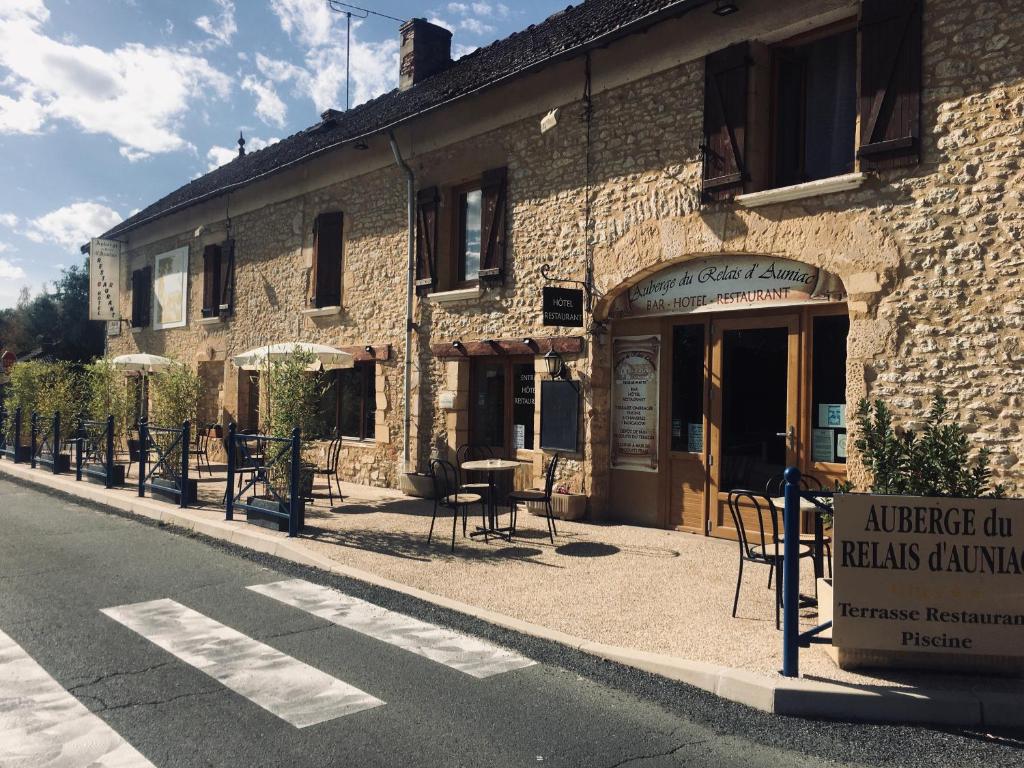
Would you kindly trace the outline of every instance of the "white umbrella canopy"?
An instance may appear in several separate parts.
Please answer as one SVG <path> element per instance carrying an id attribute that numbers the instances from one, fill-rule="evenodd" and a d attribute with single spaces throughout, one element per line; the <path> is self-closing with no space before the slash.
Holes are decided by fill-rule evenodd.
<path id="1" fill-rule="evenodd" d="M 308 352 L 315 356 L 315 361 L 308 367 L 309 371 L 333 370 L 353 367 L 354 360 L 352 355 L 341 350 L 325 345 L 301 342 L 289 342 L 262 346 L 231 357 L 234 365 L 243 370 L 259 370 L 266 367 L 268 362 L 286 359 L 297 352 Z"/>
<path id="2" fill-rule="evenodd" d="M 111 363 L 114 367 L 124 371 L 151 373 L 167 371 L 176 362 L 168 358 L 146 353 L 136 353 L 117 356 L 111 359 Z"/>

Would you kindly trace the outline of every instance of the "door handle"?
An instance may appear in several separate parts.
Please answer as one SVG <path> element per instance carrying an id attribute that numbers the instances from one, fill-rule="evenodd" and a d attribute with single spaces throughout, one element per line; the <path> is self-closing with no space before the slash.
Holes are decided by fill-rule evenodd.
<path id="1" fill-rule="evenodd" d="M 776 436 L 787 438 L 787 442 L 789 450 L 795 450 L 796 438 L 795 426 L 791 425 L 789 428 L 788 432 L 782 432 L 776 433 Z"/>

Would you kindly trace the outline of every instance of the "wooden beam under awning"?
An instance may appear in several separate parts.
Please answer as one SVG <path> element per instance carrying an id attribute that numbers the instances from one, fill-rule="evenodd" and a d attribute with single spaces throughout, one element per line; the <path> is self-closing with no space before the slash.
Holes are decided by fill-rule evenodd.
<path id="1" fill-rule="evenodd" d="M 390 359 L 391 348 L 391 344 L 383 344 L 379 345 L 345 346 L 338 347 L 339 349 L 353 356 L 354 362 L 361 362 L 370 361 L 385 362 Z M 365 350 L 367 346 L 371 347 L 369 351 Z"/>
<path id="2" fill-rule="evenodd" d="M 456 358 L 494 356 L 520 356 L 543 355 L 552 350 L 560 354 L 580 354 L 583 350 L 583 336 L 556 336 L 554 337 L 531 337 L 531 343 L 524 342 L 524 337 L 515 339 L 473 340 L 460 340 L 461 347 L 453 346 L 454 342 L 431 344 L 430 348 L 433 355 L 439 358 Z"/>

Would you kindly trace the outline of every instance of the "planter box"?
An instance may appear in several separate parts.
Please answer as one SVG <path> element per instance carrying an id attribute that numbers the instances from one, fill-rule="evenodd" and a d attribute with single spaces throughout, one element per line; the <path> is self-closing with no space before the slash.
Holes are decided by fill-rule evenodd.
<path id="1" fill-rule="evenodd" d="M 15 460 L 15 455 L 18 462 L 21 463 L 28 463 L 31 458 L 31 450 L 30 446 L 24 445 L 19 445 L 16 449 L 12 446 L 4 450 L 2 455 L 6 459 L 13 461 Z"/>
<path id="2" fill-rule="evenodd" d="M 57 473 L 66 473 L 71 471 L 71 455 L 62 453 L 57 455 Z M 50 456 L 37 458 L 37 468 L 43 468 L 48 471 L 52 471 L 53 461 Z"/>
<path id="3" fill-rule="evenodd" d="M 404 493 L 410 496 L 427 499 L 432 499 L 434 495 L 434 490 L 432 477 L 428 474 L 418 473 L 407 473 L 400 476 L 400 490 Z"/>
<path id="4" fill-rule="evenodd" d="M 83 466 L 83 479 L 96 484 L 104 485 L 104 477 L 91 474 L 87 474 L 86 469 L 103 474 L 105 470 L 101 464 L 87 464 Z M 112 488 L 125 485 L 126 466 L 122 464 L 114 464 L 113 471 L 113 479 Z"/>
<path id="5" fill-rule="evenodd" d="M 261 514 L 258 510 L 246 509 L 246 520 L 250 523 L 282 532 L 288 532 L 288 519 L 271 514 Z M 276 499 L 259 497 L 248 497 L 245 504 L 265 509 L 269 512 L 279 512 L 286 515 L 290 512 L 287 504 L 283 504 Z M 304 518 L 305 502 L 301 501 L 298 508 L 299 517 L 298 522 L 298 530 L 302 530 L 304 526 Z"/>
<path id="6" fill-rule="evenodd" d="M 176 504 L 178 504 L 179 500 L 175 484 L 171 481 L 161 478 L 154 477 L 151 481 L 152 486 L 151 493 L 153 497 Z M 198 487 L 197 480 L 193 479 L 189 479 L 186 489 L 186 505 L 192 505 L 196 503 L 198 499 Z"/>
<path id="7" fill-rule="evenodd" d="M 581 520 L 585 517 L 587 497 L 583 494 L 567 494 L 553 493 L 552 498 L 552 512 L 554 517 L 562 520 L 573 521 Z M 547 516 L 544 503 L 528 502 L 528 510 L 533 514 L 539 516 Z"/>

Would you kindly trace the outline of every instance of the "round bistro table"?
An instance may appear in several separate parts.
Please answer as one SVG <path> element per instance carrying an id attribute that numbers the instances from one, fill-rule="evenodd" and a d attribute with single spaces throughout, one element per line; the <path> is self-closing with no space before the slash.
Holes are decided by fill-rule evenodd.
<path id="1" fill-rule="evenodd" d="M 507 528 L 500 528 L 497 524 L 497 519 L 495 497 L 495 473 L 514 471 L 519 465 L 518 461 L 503 459 L 484 459 L 467 461 L 461 465 L 461 470 L 472 472 L 487 472 L 489 490 L 487 507 L 488 517 L 488 527 L 477 526 L 476 530 L 471 533 L 470 537 L 481 535 L 487 536 L 492 534 L 511 542 L 511 525 Z"/>

